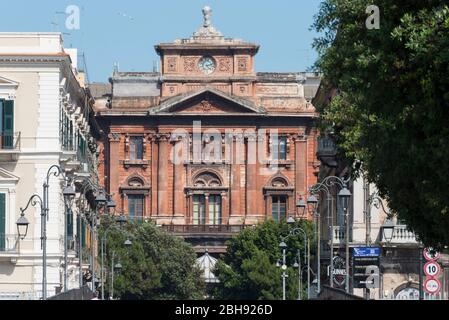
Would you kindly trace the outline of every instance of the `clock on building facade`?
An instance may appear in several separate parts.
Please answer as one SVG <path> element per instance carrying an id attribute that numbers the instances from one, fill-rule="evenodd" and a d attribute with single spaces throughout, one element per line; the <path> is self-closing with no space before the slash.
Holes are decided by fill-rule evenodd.
<path id="1" fill-rule="evenodd" d="M 215 60 L 211 57 L 205 57 L 201 58 L 198 64 L 198 68 L 205 74 L 212 74 L 216 69 L 216 64 Z"/>

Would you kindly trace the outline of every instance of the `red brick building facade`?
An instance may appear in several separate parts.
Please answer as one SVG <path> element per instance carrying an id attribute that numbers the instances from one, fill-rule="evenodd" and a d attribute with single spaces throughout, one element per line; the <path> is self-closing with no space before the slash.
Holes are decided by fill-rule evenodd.
<path id="1" fill-rule="evenodd" d="M 161 73 L 135 73 L 115 72 L 111 79 L 112 93 L 108 99 L 97 99 L 98 118 L 108 139 L 103 142 L 101 155 L 100 174 L 109 193 L 114 195 L 118 212 L 135 218 L 154 219 L 159 225 L 192 226 L 231 226 L 252 225 L 270 218 L 279 219 L 290 216 L 297 216 L 296 201 L 307 193 L 307 187 L 316 183 L 319 163 L 316 157 L 317 133 L 315 122 L 317 115 L 311 101 L 320 81 L 318 75 L 303 73 L 255 73 L 253 63 L 260 46 L 235 39 L 226 39 L 210 24 L 210 13 L 206 8 L 203 27 L 190 38 L 156 46 L 156 50 L 161 58 Z"/>

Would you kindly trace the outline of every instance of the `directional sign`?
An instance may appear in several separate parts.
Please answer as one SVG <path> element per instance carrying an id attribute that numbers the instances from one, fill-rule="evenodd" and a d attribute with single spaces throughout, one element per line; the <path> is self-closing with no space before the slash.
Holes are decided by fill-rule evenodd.
<path id="1" fill-rule="evenodd" d="M 424 256 L 427 261 L 434 261 L 439 259 L 440 257 L 440 253 L 436 251 L 432 248 L 425 248 L 424 251 Z"/>
<path id="2" fill-rule="evenodd" d="M 440 272 L 441 269 L 439 264 L 438 263 L 434 261 L 429 261 L 431 262 L 426 263 L 424 267 L 424 271 L 426 275 L 426 276 L 431 277 L 433 278 L 438 276 Z"/>
<path id="3" fill-rule="evenodd" d="M 427 279 L 424 284 L 424 290 L 428 293 L 433 295 L 439 293 L 441 288 L 441 284 L 437 279 L 429 278 L 431 279 Z"/>
<path id="4" fill-rule="evenodd" d="M 353 257 L 379 257 L 381 254 L 381 248 L 379 247 L 354 247 L 353 250 Z"/>
<path id="5" fill-rule="evenodd" d="M 370 289 L 379 287 L 379 274 L 380 258 L 375 256 L 364 256 L 360 257 L 353 257 L 353 274 L 354 288 L 370 288 Z"/>

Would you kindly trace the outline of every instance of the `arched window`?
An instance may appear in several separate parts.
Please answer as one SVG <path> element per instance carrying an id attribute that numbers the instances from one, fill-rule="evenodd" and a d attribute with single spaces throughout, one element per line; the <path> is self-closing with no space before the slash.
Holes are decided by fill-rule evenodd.
<path id="1" fill-rule="evenodd" d="M 194 186 L 197 187 L 218 187 L 222 186 L 221 179 L 214 173 L 210 172 L 206 172 L 197 176 L 194 180 Z"/>
<path id="2" fill-rule="evenodd" d="M 193 225 L 222 225 L 222 199 L 221 192 L 217 192 L 214 188 L 218 188 L 222 186 L 221 178 L 216 174 L 212 172 L 203 172 L 193 179 L 195 188 L 198 189 L 204 188 L 204 191 L 201 191 L 201 194 L 195 194 L 192 198 Z"/>
<path id="3" fill-rule="evenodd" d="M 132 177 L 128 182 L 129 187 L 136 188 L 140 188 L 144 187 L 144 181 L 141 179 L 137 177 Z"/>

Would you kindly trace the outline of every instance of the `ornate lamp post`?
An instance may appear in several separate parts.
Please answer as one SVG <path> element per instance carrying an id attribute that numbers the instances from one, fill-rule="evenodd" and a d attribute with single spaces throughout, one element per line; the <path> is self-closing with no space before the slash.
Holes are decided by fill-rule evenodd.
<path id="1" fill-rule="evenodd" d="M 309 188 L 309 192 L 311 195 L 307 204 L 312 205 L 317 219 L 317 232 L 318 246 L 317 250 L 318 262 L 318 275 L 317 282 L 318 294 L 320 291 L 320 274 L 321 263 L 320 258 L 321 248 L 320 244 L 321 226 L 321 222 L 320 215 L 317 209 L 318 205 L 318 199 L 314 196 L 323 191 L 326 194 L 327 206 L 327 215 L 329 220 L 330 236 L 330 268 L 330 287 L 333 287 L 333 276 L 334 270 L 333 259 L 334 221 L 332 207 L 332 203 L 333 199 L 332 194 L 332 187 L 337 186 L 341 189 L 337 197 L 343 200 L 346 196 L 350 197 L 351 194 L 347 188 L 350 179 L 345 180 L 336 176 L 328 176 L 319 183 Z"/>
<path id="2" fill-rule="evenodd" d="M 74 188 L 70 185 L 63 188 L 63 194 L 65 206 L 65 222 L 64 227 L 65 225 L 64 238 L 64 291 L 67 292 L 68 290 L 68 229 L 68 221 L 69 213 L 72 209 L 73 201 L 76 195 Z"/>
<path id="3" fill-rule="evenodd" d="M 18 231 L 18 234 L 21 240 L 24 240 L 27 235 L 29 224 L 29 222 L 25 216 L 25 213 L 28 209 L 31 206 L 35 207 L 39 205 L 41 212 L 41 225 L 44 225 L 46 223 L 46 219 L 44 203 L 42 199 L 39 195 L 35 194 L 29 200 L 25 208 L 24 209 L 20 208 L 21 213 L 20 217 L 16 223 Z M 46 277 L 46 246 L 44 246 L 44 235 L 41 230 L 42 235 L 41 236 L 41 246 L 43 250 L 42 258 L 43 262 L 43 270 L 42 289 L 43 295 L 42 299 L 46 301 L 46 288 L 47 284 Z"/>
<path id="4" fill-rule="evenodd" d="M 98 212 L 100 208 L 105 207 L 108 201 L 105 196 L 103 190 L 101 190 L 95 199 L 96 209 L 95 207 L 95 212 L 91 217 L 91 258 L 92 264 L 91 262 L 92 274 L 92 291 L 96 293 L 95 279 L 96 281 L 95 272 L 95 252 L 96 246 L 95 248 L 96 242 L 95 244 L 96 236 L 96 228 L 97 222 Z"/>
<path id="5" fill-rule="evenodd" d="M 42 290 L 42 299 L 45 300 L 47 299 L 47 232 L 47 220 L 49 217 L 49 181 L 51 176 L 58 177 L 63 175 L 64 181 L 68 181 L 59 165 L 53 165 L 48 169 L 43 187 L 43 195 L 42 199 L 39 195 L 33 195 L 29 200 L 25 209 L 20 209 L 21 213 L 21 216 L 17 222 L 17 225 L 19 236 L 22 240 L 25 238 L 28 228 L 29 223 L 24 216 L 25 212 L 29 207 L 31 205 L 35 207 L 38 203 L 40 205 L 41 213 L 41 248 L 43 252 Z M 70 197 L 72 194 L 67 185 L 64 191 L 66 191 L 65 196 Z"/>
<path id="6" fill-rule="evenodd" d="M 347 188 L 345 183 L 339 193 L 338 196 L 342 201 L 343 206 L 346 225 L 345 239 L 346 241 L 346 284 L 345 288 L 347 293 L 350 293 L 350 287 L 349 280 L 350 282 L 349 271 L 349 264 L 350 258 L 349 253 L 349 230 L 350 232 L 349 223 L 350 225 L 348 209 L 349 204 L 349 200 L 352 195 L 350 191 Z"/>
<path id="7" fill-rule="evenodd" d="M 303 238 L 305 249 L 305 251 L 307 247 L 307 271 L 308 293 L 308 299 L 310 299 L 310 240 L 307 234 L 304 230 L 304 229 L 298 227 L 293 229 L 292 229 L 287 236 L 283 237 L 281 237 L 282 242 L 286 243 L 285 242 L 289 237 L 298 236 L 303 236 Z M 287 220 L 288 225 L 294 225 L 295 223 L 295 219 L 291 217 Z"/>

